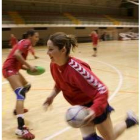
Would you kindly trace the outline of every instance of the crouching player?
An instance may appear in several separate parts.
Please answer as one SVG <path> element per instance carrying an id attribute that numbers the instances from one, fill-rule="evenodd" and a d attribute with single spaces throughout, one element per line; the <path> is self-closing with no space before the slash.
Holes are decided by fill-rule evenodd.
<path id="1" fill-rule="evenodd" d="M 26 110 L 24 110 L 24 101 L 26 97 L 26 94 L 29 90 L 31 86 L 21 74 L 19 71 L 21 69 L 29 69 L 33 72 L 37 70 L 36 69 L 35 66 L 30 65 L 27 61 L 26 63 L 26 56 L 27 58 L 29 48 L 32 44 L 33 47 L 37 42 L 39 38 L 39 34 L 35 31 L 34 30 L 30 30 L 28 31 L 27 32 L 28 38 L 26 39 L 20 40 L 14 47 L 11 51 L 9 55 L 5 61 L 2 69 L 3 75 L 8 81 L 16 95 L 16 109 L 14 112 L 17 116 L 17 120 L 18 126 L 15 132 L 15 134 L 23 138 L 24 139 L 34 139 L 35 137 L 28 129 L 25 125 L 24 120 L 24 114 L 23 116 L 24 111 L 28 111 Z"/>

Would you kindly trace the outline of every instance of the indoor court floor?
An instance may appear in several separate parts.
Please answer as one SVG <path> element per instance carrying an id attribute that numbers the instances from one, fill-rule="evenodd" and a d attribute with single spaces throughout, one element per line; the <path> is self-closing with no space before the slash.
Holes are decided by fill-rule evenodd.
<path id="1" fill-rule="evenodd" d="M 109 102 L 111 106 L 115 107 L 115 111 L 111 115 L 112 120 L 114 125 L 125 118 L 127 110 L 132 110 L 138 115 L 139 84 L 138 79 L 139 81 L 139 72 L 138 59 L 139 55 L 138 42 L 136 39 L 131 41 L 109 41 L 99 42 L 98 54 L 97 58 L 92 56 L 92 43 L 79 43 L 79 47 L 71 55 L 82 60 L 86 62 L 91 66 L 92 70 L 107 86 L 110 92 Z M 43 68 L 47 69 L 45 73 L 39 76 L 33 76 L 29 75 L 24 71 L 20 71 L 25 77 L 32 85 L 31 91 L 27 94 L 27 98 L 25 102 L 25 107 L 29 109 L 29 112 L 25 114 L 25 121 L 27 125 L 36 136 L 35 140 L 82 140 L 81 134 L 79 130 L 69 127 L 65 121 L 65 112 L 70 106 L 65 100 L 61 92 L 55 99 L 52 107 L 49 111 L 44 111 L 42 104 L 50 93 L 52 88 L 53 88 L 54 82 L 51 76 L 49 68 L 50 60 L 46 53 L 48 48 L 46 46 L 42 47 L 35 47 L 36 54 L 41 58 L 35 60 L 30 53 L 27 61 L 33 65 L 45 67 Z M 11 89 L 6 79 L 2 78 L 2 136 L 2 140 L 18 140 L 18 139 L 14 132 L 17 126 L 16 117 L 12 114 L 15 104 L 16 99 L 14 93 Z M 116 140 L 138 140 L 138 125 L 128 130 L 120 137 Z M 9 49 L 2 49 L 2 60 L 3 62 L 9 53 Z"/>

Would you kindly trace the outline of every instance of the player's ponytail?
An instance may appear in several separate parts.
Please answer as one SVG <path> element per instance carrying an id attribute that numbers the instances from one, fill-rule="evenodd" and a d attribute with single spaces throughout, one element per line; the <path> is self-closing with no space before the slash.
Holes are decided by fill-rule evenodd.
<path id="1" fill-rule="evenodd" d="M 68 42 L 71 44 L 66 46 L 67 48 L 67 54 L 69 54 L 71 49 L 74 50 L 74 48 L 78 47 L 77 42 L 77 40 L 74 35 L 66 35 L 68 39 Z"/>
<path id="2" fill-rule="evenodd" d="M 60 51 L 63 47 L 65 47 L 67 51 L 66 50 L 66 55 L 69 55 L 72 48 L 73 51 L 75 47 L 76 48 L 78 45 L 77 46 L 77 41 L 74 35 L 68 35 L 62 32 L 58 32 L 56 33 L 52 35 L 51 35 L 49 39 L 53 42 L 53 44 L 59 48 Z"/>
<path id="3" fill-rule="evenodd" d="M 35 30 L 31 29 L 29 30 L 25 33 L 23 33 L 22 38 L 23 39 L 27 39 L 30 35 L 31 37 L 37 32 Z"/>

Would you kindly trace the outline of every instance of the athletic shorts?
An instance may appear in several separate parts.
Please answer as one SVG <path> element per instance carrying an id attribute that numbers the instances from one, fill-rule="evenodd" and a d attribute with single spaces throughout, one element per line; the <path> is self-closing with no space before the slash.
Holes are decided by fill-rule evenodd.
<path id="1" fill-rule="evenodd" d="M 2 71 L 4 78 L 5 78 L 9 77 L 13 75 L 17 75 L 18 74 L 18 70 L 17 70 L 13 68 L 3 68 Z"/>
<path id="2" fill-rule="evenodd" d="M 99 45 L 98 44 L 98 40 L 94 40 L 93 42 L 92 40 L 92 44 L 95 46 Z"/>
<path id="3" fill-rule="evenodd" d="M 107 119 L 108 114 L 109 114 L 113 111 L 115 110 L 108 104 L 104 112 L 104 113 L 99 116 L 94 118 L 93 120 L 94 124 L 99 124 L 103 122 Z M 82 106 L 84 106 L 89 107 L 93 105 L 93 103 L 91 102 L 89 103 Z"/>
<path id="4" fill-rule="evenodd" d="M 93 46 L 97 46 L 98 44 L 99 43 L 93 42 Z"/>

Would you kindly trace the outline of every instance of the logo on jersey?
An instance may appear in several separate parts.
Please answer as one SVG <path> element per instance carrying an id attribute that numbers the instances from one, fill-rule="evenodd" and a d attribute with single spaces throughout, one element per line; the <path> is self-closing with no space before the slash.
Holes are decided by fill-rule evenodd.
<path id="1" fill-rule="evenodd" d="M 13 73 L 13 71 L 12 70 L 8 70 L 8 73 Z"/>
<path id="2" fill-rule="evenodd" d="M 96 78 L 87 71 L 85 70 L 87 69 L 85 69 L 78 63 L 72 59 L 71 60 L 69 63 L 70 66 L 76 70 L 79 74 L 83 76 L 86 81 L 95 88 L 96 87 L 100 94 L 102 94 L 106 92 L 107 91 L 106 87 L 99 82 Z"/>

